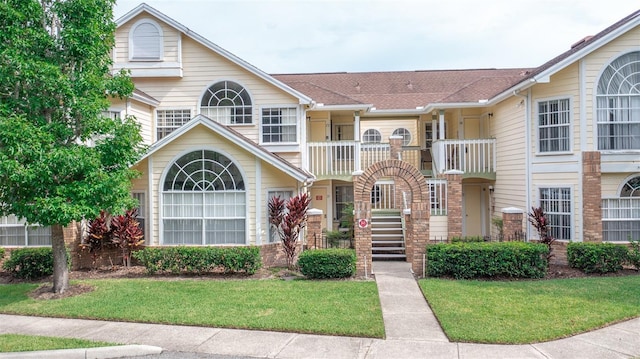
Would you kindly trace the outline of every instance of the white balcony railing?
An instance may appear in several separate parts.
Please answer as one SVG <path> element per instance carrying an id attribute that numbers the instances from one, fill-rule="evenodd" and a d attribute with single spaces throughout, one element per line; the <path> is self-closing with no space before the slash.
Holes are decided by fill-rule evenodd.
<path id="1" fill-rule="evenodd" d="M 333 141 L 329 142 L 314 142 L 308 143 L 308 152 L 309 170 L 319 178 L 347 176 L 352 175 L 354 171 L 360 169 L 364 170 L 374 163 L 388 159 L 390 155 L 390 148 L 389 144 L 364 144 L 354 141 Z"/>
<path id="2" fill-rule="evenodd" d="M 469 140 L 438 140 L 433 143 L 433 158 L 435 170 L 439 173 L 443 173 L 452 170 L 458 170 L 468 174 L 489 173 L 495 173 L 496 169 L 496 139 L 473 139 Z"/>

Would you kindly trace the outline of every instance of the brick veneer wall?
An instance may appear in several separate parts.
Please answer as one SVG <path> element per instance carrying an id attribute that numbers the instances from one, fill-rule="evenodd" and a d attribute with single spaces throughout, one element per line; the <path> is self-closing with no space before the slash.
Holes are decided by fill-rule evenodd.
<path id="1" fill-rule="evenodd" d="M 446 173 L 445 177 L 447 181 L 447 195 L 448 237 L 450 238 L 462 236 L 462 173 Z"/>
<path id="2" fill-rule="evenodd" d="M 306 231 L 307 231 L 306 238 L 306 242 L 307 248 L 312 249 L 319 248 L 322 244 L 322 218 L 323 214 L 322 210 L 314 209 L 308 211 Z"/>
<path id="3" fill-rule="evenodd" d="M 601 183 L 601 157 L 600 152 L 594 151 L 582 153 L 583 167 L 582 183 L 583 219 L 583 229 L 582 240 L 585 242 L 602 242 L 602 217 L 601 204 L 602 200 Z"/>
<path id="4" fill-rule="evenodd" d="M 523 231 L 523 210 L 516 208 L 506 208 L 502 210 L 503 228 L 503 235 L 505 239 L 512 238 L 520 238 Z"/>

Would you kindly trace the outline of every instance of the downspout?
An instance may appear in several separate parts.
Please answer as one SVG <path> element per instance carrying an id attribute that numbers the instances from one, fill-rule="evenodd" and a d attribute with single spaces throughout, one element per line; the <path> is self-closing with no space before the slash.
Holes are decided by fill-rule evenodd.
<path id="1" fill-rule="evenodd" d="M 530 151 L 531 147 L 531 133 L 530 124 L 531 120 L 530 111 L 530 91 L 527 91 L 527 95 L 522 95 L 518 93 L 518 90 L 514 90 L 512 95 L 522 98 L 524 102 L 525 112 L 524 120 L 525 122 L 525 181 L 526 194 L 525 201 L 526 204 L 525 213 L 529 213 L 529 209 L 531 208 L 531 161 Z M 527 220 L 526 230 L 527 238 L 530 238 L 530 227 Z"/>

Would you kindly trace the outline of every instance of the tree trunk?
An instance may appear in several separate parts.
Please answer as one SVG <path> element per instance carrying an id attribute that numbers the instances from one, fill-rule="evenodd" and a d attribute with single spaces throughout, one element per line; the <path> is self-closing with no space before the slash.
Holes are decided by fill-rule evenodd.
<path id="1" fill-rule="evenodd" d="M 62 293 L 68 288 L 69 282 L 69 276 L 67 252 L 65 244 L 62 225 L 57 224 L 50 227 L 52 235 L 51 239 L 52 243 L 53 261 L 53 293 Z"/>

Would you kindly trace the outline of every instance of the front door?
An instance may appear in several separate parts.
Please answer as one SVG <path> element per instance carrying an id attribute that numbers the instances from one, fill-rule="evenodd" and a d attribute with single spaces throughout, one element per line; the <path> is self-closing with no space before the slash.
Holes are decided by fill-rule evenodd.
<path id="1" fill-rule="evenodd" d="M 484 236 L 486 233 L 484 223 L 486 221 L 485 200 L 483 194 L 485 192 L 483 186 L 480 184 L 463 184 L 463 232 L 463 236 Z"/>
<path id="2" fill-rule="evenodd" d="M 328 188 L 326 187 L 315 186 L 310 189 L 311 200 L 309 208 L 321 209 L 323 212 L 321 224 L 321 228 L 327 228 L 327 216 L 328 212 L 327 201 Z"/>

